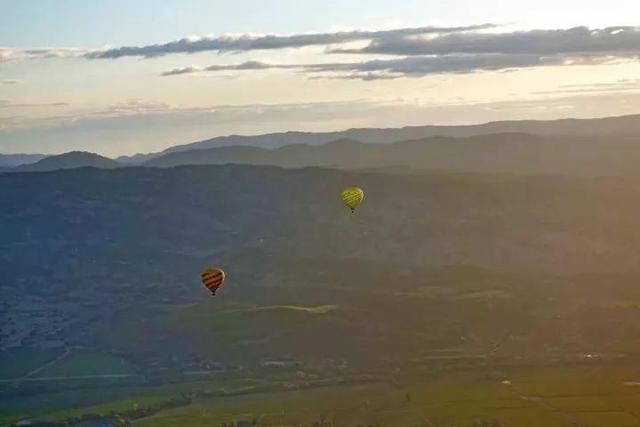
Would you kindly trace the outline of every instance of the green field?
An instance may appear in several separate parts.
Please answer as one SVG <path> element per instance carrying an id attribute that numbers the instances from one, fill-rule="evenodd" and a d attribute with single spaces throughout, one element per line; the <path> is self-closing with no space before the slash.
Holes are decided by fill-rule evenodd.
<path id="1" fill-rule="evenodd" d="M 606 369 L 606 380 L 599 370 L 553 370 L 515 373 L 509 376 L 510 384 L 487 379 L 482 375 L 467 373 L 449 375 L 420 384 L 352 386 L 248 396 L 242 398 L 198 400 L 188 406 L 172 409 L 135 422 L 135 426 L 210 426 L 232 421 L 257 419 L 259 423 L 277 425 L 310 425 L 324 417 L 337 425 L 424 426 L 466 426 L 482 420 L 498 420 L 509 426 L 522 427 L 568 427 L 578 425 L 612 427 L 640 426 L 640 389 L 623 385 L 620 380 L 636 377 L 640 371 Z"/>
<path id="2" fill-rule="evenodd" d="M 120 415 L 131 418 L 134 426 L 182 426 L 186 427 L 213 426 L 245 420 L 264 425 L 310 425 L 323 419 L 330 421 L 336 426 L 352 425 L 466 427 L 478 422 L 496 420 L 510 427 L 640 427 L 640 387 L 624 384 L 640 379 L 640 368 L 601 366 L 578 368 L 515 369 L 502 372 L 503 379 L 496 379 L 484 372 L 474 371 L 449 373 L 420 379 L 408 374 L 390 381 L 365 384 L 349 384 L 318 387 L 298 379 L 263 381 L 257 382 L 248 378 L 235 380 L 212 380 L 144 388 L 123 388 L 119 394 L 113 389 L 104 395 L 111 398 L 98 404 L 44 413 L 38 419 L 60 421 L 82 417 Z M 297 385 L 299 389 L 284 391 L 284 383 Z M 139 409 L 149 409 L 145 415 L 131 415 Z M 2 421 L 17 421 L 19 413 Z M 100 393 L 96 388 L 87 393 Z M 53 392 L 48 398 L 57 399 Z"/>
<path id="3" fill-rule="evenodd" d="M 134 373 L 133 367 L 127 362 L 124 359 L 104 354 L 82 351 L 74 351 L 69 356 L 50 365 L 38 372 L 36 377 L 79 376 L 104 375 L 125 375 Z"/>
<path id="4" fill-rule="evenodd" d="M 52 349 L 48 350 L 44 349 L 20 348 L 10 350 L 0 353 L 0 379 L 5 379 L 16 378 L 26 374 L 48 362 L 53 360 L 64 352 L 62 349 Z"/>

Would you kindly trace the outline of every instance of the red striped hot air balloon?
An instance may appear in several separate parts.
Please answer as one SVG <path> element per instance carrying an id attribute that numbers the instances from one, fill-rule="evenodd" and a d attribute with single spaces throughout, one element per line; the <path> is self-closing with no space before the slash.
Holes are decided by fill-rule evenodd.
<path id="1" fill-rule="evenodd" d="M 204 286 L 211 291 L 213 297 L 218 289 L 221 286 L 225 279 L 225 275 L 224 271 L 218 268 L 209 267 L 205 268 L 201 274 L 201 280 Z"/>

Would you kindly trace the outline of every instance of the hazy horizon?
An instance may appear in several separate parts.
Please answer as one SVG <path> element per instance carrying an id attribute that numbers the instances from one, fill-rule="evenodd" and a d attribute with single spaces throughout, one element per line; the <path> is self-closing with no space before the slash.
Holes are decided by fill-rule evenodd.
<path id="1" fill-rule="evenodd" d="M 640 35 L 638 2 L 622 0 L 606 3 L 569 1 L 558 4 L 549 0 L 535 3 L 491 0 L 476 8 L 461 0 L 438 5 L 409 0 L 399 8 L 388 2 L 307 2 L 302 6 L 290 1 L 278 1 L 266 8 L 254 1 L 236 2 L 232 5 L 199 1 L 177 4 L 140 1 L 133 6 L 121 0 L 87 4 L 78 1 L 54 2 L 41 0 L 26 3 L 13 1 L 0 18 L 0 153 L 55 153 L 77 150 L 92 151 L 109 157 L 159 151 L 173 145 L 231 134 L 253 135 L 289 131 L 333 131 L 351 128 L 473 124 L 502 120 L 604 117 L 640 113 Z"/>

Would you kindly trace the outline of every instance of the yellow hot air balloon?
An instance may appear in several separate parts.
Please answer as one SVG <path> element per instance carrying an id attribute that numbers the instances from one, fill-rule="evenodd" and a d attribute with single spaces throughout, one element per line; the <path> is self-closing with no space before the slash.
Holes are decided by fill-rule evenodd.
<path id="1" fill-rule="evenodd" d="M 364 193 L 362 189 L 358 187 L 349 187 L 344 189 L 341 194 L 342 199 L 346 206 L 350 208 L 352 213 L 354 212 L 357 207 L 361 204 L 364 198 Z"/>

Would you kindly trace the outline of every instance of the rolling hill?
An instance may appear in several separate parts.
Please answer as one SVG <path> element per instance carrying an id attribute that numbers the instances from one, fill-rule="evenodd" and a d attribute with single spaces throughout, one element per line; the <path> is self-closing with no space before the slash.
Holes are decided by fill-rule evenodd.
<path id="1" fill-rule="evenodd" d="M 5 172 L 36 172 L 51 171 L 61 169 L 69 169 L 87 167 L 103 168 L 107 169 L 114 168 L 121 166 L 118 162 L 113 160 L 93 153 L 77 151 L 74 151 L 62 154 L 46 157 L 32 164 L 25 164 L 9 169 L 5 169 Z"/>
<path id="2" fill-rule="evenodd" d="M 177 316 L 162 315 L 165 331 L 171 330 L 194 346 L 219 340 L 201 340 L 199 333 L 216 334 L 225 329 L 197 328 L 199 311 L 175 312 L 172 304 L 202 303 L 205 317 L 208 304 L 198 280 L 199 270 L 210 262 L 224 266 L 230 276 L 222 300 L 234 304 L 277 306 L 286 335 L 271 338 L 274 347 L 264 353 L 258 348 L 242 357 L 257 358 L 289 354 L 310 358 L 304 347 L 291 347 L 312 330 L 296 330 L 297 318 L 330 319 L 329 324 L 309 324 L 319 338 L 329 339 L 336 328 L 362 328 L 362 316 L 372 316 L 371 310 L 396 313 L 399 325 L 408 322 L 400 306 L 411 312 L 426 303 L 431 331 L 444 339 L 453 322 L 464 329 L 477 328 L 465 306 L 490 297 L 505 302 L 505 312 L 495 311 L 495 323 L 519 314 L 510 310 L 548 288 L 544 284 L 528 285 L 543 278 L 607 272 L 622 275 L 608 278 L 608 292 L 628 275 L 634 275 L 640 260 L 640 187 L 635 179 L 546 177 L 460 174 L 432 174 L 409 176 L 346 172 L 312 168 L 296 170 L 249 166 L 192 166 L 167 169 L 144 168 L 96 169 L 87 168 L 36 174 L 5 174 L 0 179 L 1 247 L 0 282 L 6 315 L 22 325 L 10 336 L 3 335 L 3 346 L 65 340 L 107 349 L 122 346 L 133 355 L 164 342 L 165 333 L 145 335 L 157 344 L 130 349 L 133 338 L 111 342 L 113 337 L 127 337 L 139 316 L 158 316 L 157 303 Z M 367 197 L 358 214 L 350 216 L 337 197 L 341 188 L 352 183 L 364 187 Z M 235 312 L 233 324 L 276 319 L 266 312 Z M 35 327 L 21 305 L 40 306 L 44 317 L 59 319 Z M 230 339 L 236 342 L 270 337 L 256 325 Z M 334 304 L 338 309 L 320 313 L 313 310 L 290 311 L 285 306 L 319 307 Z M 224 360 L 244 346 L 208 349 Z M 453 317 L 437 317 L 446 304 L 439 300 L 439 308 L 429 306 L 441 298 L 450 300 Z M 354 351 L 348 341 L 313 353 Z M 108 325 L 104 335 L 81 332 Z M 483 334 L 498 333 L 490 328 L 476 333 L 481 344 Z M 575 279 L 568 280 L 554 292 L 564 292 Z M 109 335 L 121 321 L 123 335 Z M 377 345 L 374 336 L 365 335 L 369 343 L 362 348 Z M 103 322 L 119 312 L 117 321 Z M 471 299 L 454 302 L 462 294 Z"/>
<path id="3" fill-rule="evenodd" d="M 241 146 L 193 150 L 166 154 L 146 162 L 145 166 L 164 167 L 193 164 L 239 164 L 272 165 L 291 168 L 317 166 L 347 169 L 403 168 L 417 171 L 434 170 L 454 170 L 464 172 L 585 175 L 622 175 L 637 174 L 640 161 L 640 141 L 636 138 L 623 138 L 538 136 L 526 134 L 506 133 L 459 138 L 439 137 L 385 144 L 371 144 L 350 140 L 340 140 L 317 146 L 295 144 L 275 149 Z"/>
<path id="4" fill-rule="evenodd" d="M 410 175 L 354 172 L 317 168 L 285 169 L 269 166 L 205 166 L 165 168 L 81 168 L 33 174 L 0 175 L 0 367 L 0 413 L 14 416 L 99 402 L 158 387 L 180 390 L 219 388 L 222 381 L 258 381 L 257 390 L 268 391 L 271 384 L 298 382 L 321 385 L 361 378 L 385 379 L 392 375 L 432 375 L 453 370 L 487 372 L 584 363 L 584 354 L 596 354 L 598 363 L 636 364 L 640 339 L 640 288 L 640 181 L 637 177 L 603 178 L 495 174 L 429 173 Z M 227 271 L 227 280 L 215 299 L 199 284 L 199 272 L 206 265 L 219 265 Z M 364 188 L 367 197 L 356 214 L 349 213 L 338 197 L 341 187 L 355 184 Z"/>
<path id="5" fill-rule="evenodd" d="M 117 160 L 123 163 L 138 164 L 165 154 L 198 149 L 216 148 L 230 146 L 246 145 L 272 149 L 294 144 L 318 145 L 342 139 L 350 139 L 362 142 L 375 143 L 386 143 L 429 138 L 440 136 L 455 138 L 463 138 L 480 135 L 504 133 L 521 133 L 541 136 L 625 138 L 637 136 L 640 132 L 640 115 L 589 119 L 565 119 L 546 121 L 523 120 L 519 121 L 501 121 L 475 125 L 441 126 L 432 125 L 385 129 L 353 129 L 331 132 L 286 132 L 252 136 L 234 135 L 217 137 L 188 144 L 173 146 L 159 153 L 141 154 L 119 157 Z"/>
<path id="6" fill-rule="evenodd" d="M 25 164 L 29 164 L 34 163 L 48 156 L 41 154 L 0 154 L 0 168 L 6 168 L 13 167 Z"/>

